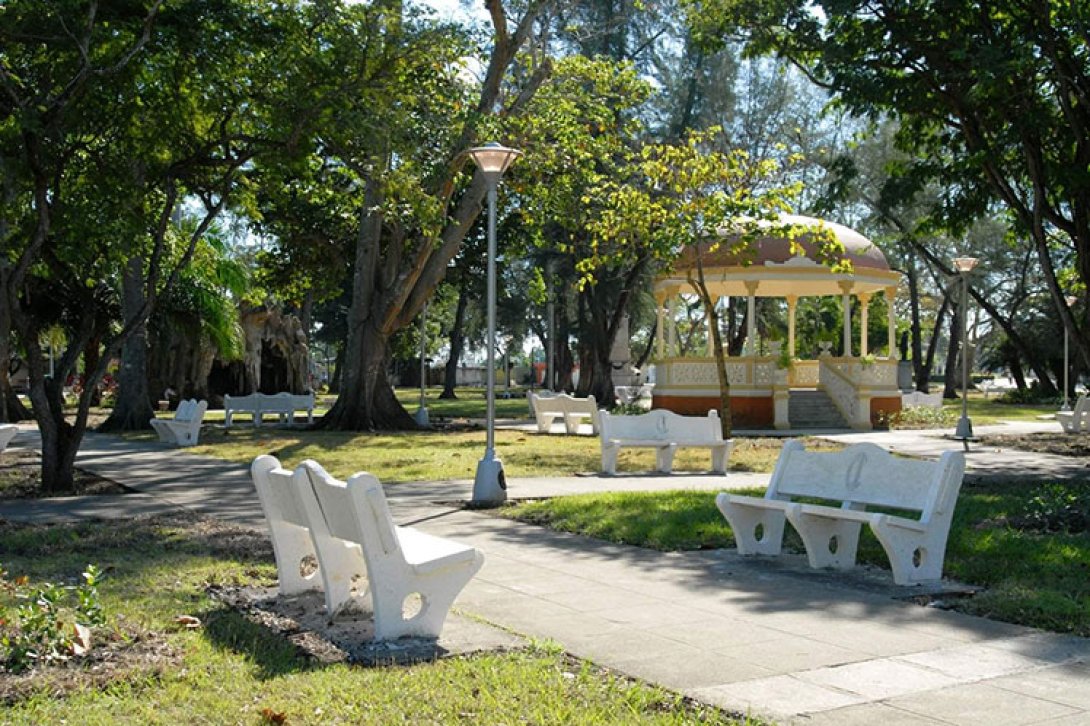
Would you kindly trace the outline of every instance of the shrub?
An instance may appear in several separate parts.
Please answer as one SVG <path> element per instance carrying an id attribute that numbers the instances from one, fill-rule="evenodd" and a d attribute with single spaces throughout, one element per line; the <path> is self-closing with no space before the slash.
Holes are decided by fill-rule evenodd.
<path id="1" fill-rule="evenodd" d="M 1020 516 L 1012 517 L 1010 521 L 1017 529 L 1046 532 L 1063 532 L 1076 534 L 1090 530 L 1090 491 L 1077 491 L 1064 484 L 1054 483 L 1041 486 L 1028 501 L 1024 513 Z"/>
<path id="2" fill-rule="evenodd" d="M 949 425 L 952 421 L 952 414 L 941 408 L 936 408 L 928 406 L 910 406 L 892 414 L 884 412 L 879 413 L 879 425 L 885 425 L 894 429 L 939 428 Z"/>
<path id="3" fill-rule="evenodd" d="M 1005 392 L 996 399 L 999 403 L 1018 404 L 1059 404 L 1060 400 L 1054 395 L 1047 395 L 1042 392 L 1039 382 L 1033 381 L 1026 389 L 1015 389 Z"/>
<path id="4" fill-rule="evenodd" d="M 90 629 L 105 623 L 97 588 L 101 578 L 101 571 L 95 565 L 88 565 L 82 576 L 83 581 L 80 585 L 60 586 L 46 582 L 33 587 L 26 576 L 9 579 L 8 574 L 0 568 L 0 647 L 0 671 L 21 672 L 35 665 L 67 661 L 72 656 L 84 652 L 89 646 Z"/>

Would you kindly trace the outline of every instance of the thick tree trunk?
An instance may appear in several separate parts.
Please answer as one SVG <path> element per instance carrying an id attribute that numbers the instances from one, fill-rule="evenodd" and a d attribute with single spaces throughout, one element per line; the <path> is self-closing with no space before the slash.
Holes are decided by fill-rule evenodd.
<path id="1" fill-rule="evenodd" d="M 148 366 L 146 325 L 142 324 L 136 327 L 123 346 L 118 381 L 117 397 L 111 414 L 99 428 L 100 431 L 132 431 L 150 429 L 150 421 L 154 414 L 148 389 Z M 138 257 L 132 257 L 127 265 L 123 279 L 122 301 L 123 319 L 129 319 L 136 317 L 144 303 L 143 280 L 143 261 Z"/>
<path id="2" fill-rule="evenodd" d="M 359 344 L 347 352 L 340 395 L 332 408 L 316 426 L 323 429 L 360 431 L 389 430 L 412 430 L 418 428 L 413 418 L 398 401 L 388 380 L 386 370 L 388 362 L 388 341 L 386 337 L 376 333 L 366 325 L 364 335 L 358 336 Z"/>
<path id="3" fill-rule="evenodd" d="M 1028 388 L 1023 368 L 1020 359 L 1015 355 L 1008 360 L 1008 367 L 1018 389 L 1023 390 Z"/>
<path id="4" fill-rule="evenodd" d="M 953 304 L 952 309 L 948 346 L 944 370 L 944 384 L 943 399 L 958 399 L 957 389 L 960 384 L 960 378 L 959 369 L 957 365 L 959 350 L 961 346 L 961 316 L 957 304 Z"/>
<path id="5" fill-rule="evenodd" d="M 459 293 L 454 320 L 450 331 L 449 340 L 450 354 L 446 363 L 444 373 L 444 387 L 439 398 L 451 400 L 456 399 L 457 370 L 464 347 L 464 325 L 469 296 L 467 281 L 463 280 Z"/>

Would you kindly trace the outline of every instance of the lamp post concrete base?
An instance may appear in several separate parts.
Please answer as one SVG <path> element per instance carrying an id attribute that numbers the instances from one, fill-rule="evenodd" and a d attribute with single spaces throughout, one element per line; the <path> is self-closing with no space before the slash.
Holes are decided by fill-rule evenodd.
<path id="1" fill-rule="evenodd" d="M 430 426 L 429 413 L 426 407 L 420 406 L 414 415 L 414 420 L 419 427 L 423 428 L 427 428 Z"/>
<path id="2" fill-rule="evenodd" d="M 506 483 L 502 462 L 489 452 L 478 463 L 474 483 L 472 499 L 469 506 L 475 508 L 489 508 L 498 506 L 507 500 Z"/>

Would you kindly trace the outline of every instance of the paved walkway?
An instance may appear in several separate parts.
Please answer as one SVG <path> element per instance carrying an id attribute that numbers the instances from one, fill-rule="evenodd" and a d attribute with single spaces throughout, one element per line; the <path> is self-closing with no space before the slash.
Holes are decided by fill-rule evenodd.
<path id="1" fill-rule="evenodd" d="M 887 574 L 865 571 L 852 575 L 808 571 L 800 558 L 749 560 L 726 551 L 663 554 L 552 531 L 458 508 L 472 488 L 468 481 L 396 485 L 387 491 L 397 521 L 474 544 L 486 553 L 486 565 L 459 598 L 458 608 L 532 636 L 552 639 L 576 655 L 719 706 L 788 723 L 825 724 L 1090 724 L 1090 640 L 1061 636 L 912 604 L 901 598 L 919 592 L 892 587 Z M 257 526 L 263 519 L 245 467 L 199 457 L 157 445 L 89 435 L 77 464 L 122 482 L 140 494 L 0 506 L 0 518 L 43 521 L 90 517 L 128 517 L 135 513 L 180 508 Z M 731 474 L 725 477 L 706 476 L 522 479 L 509 482 L 509 495 L 517 498 L 610 489 L 691 487 L 710 490 L 759 483 L 767 476 Z M 896 438 L 897 446 L 939 447 L 942 441 L 918 434 Z"/>

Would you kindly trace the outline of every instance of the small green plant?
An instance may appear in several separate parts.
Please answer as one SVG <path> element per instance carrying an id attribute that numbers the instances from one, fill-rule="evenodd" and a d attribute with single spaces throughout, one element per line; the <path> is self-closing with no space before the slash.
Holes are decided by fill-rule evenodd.
<path id="1" fill-rule="evenodd" d="M 98 592 L 101 570 L 91 563 L 82 574 L 83 581 L 80 585 L 61 586 L 47 582 L 32 586 L 25 575 L 10 580 L 6 571 L 0 569 L 0 671 L 21 672 L 36 665 L 67 661 L 72 655 L 85 652 L 89 645 L 90 629 L 106 623 Z"/>
<path id="2" fill-rule="evenodd" d="M 878 415 L 879 423 L 883 426 L 893 429 L 906 429 L 939 428 L 949 425 L 951 421 L 951 417 L 944 409 L 927 406 L 909 406 L 898 412 L 890 413 L 882 411 Z"/>
<path id="3" fill-rule="evenodd" d="M 1078 491 L 1060 483 L 1053 483 L 1041 486 L 1028 501 L 1023 516 L 1011 517 L 1011 523 L 1018 529 L 1051 533 L 1060 532 L 1076 534 L 1090 530 L 1090 492 Z"/>
<path id="4" fill-rule="evenodd" d="M 860 357 L 859 360 L 862 367 L 866 368 L 874 365 L 876 361 L 876 357 L 872 354 L 868 354 Z"/>
<path id="5" fill-rule="evenodd" d="M 776 360 L 776 365 L 779 369 L 786 370 L 793 369 L 796 359 L 792 357 L 789 351 L 785 348 L 782 348 Z"/>

